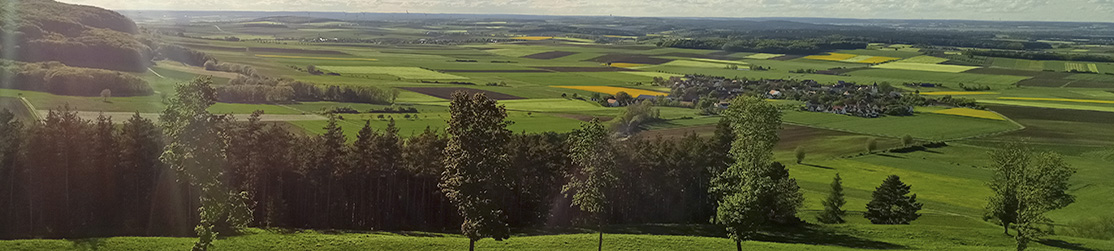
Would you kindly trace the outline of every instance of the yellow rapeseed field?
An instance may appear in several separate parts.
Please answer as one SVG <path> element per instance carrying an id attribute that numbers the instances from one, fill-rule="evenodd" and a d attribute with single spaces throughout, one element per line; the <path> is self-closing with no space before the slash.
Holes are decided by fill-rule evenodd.
<path id="1" fill-rule="evenodd" d="M 964 91 L 939 91 L 935 92 L 922 92 L 919 94 L 926 95 L 989 95 L 998 94 L 1000 93 L 994 92 L 984 92 Z"/>
<path id="2" fill-rule="evenodd" d="M 857 55 L 853 54 L 833 53 L 829 53 L 829 55 L 815 55 L 807 56 L 804 58 L 810 59 L 823 60 L 836 61 L 840 61 L 856 57 Z"/>
<path id="3" fill-rule="evenodd" d="M 546 40 L 554 38 L 555 37 L 547 36 L 526 36 L 522 37 L 516 37 L 513 39 L 528 40 L 534 41 L 539 40 Z"/>
<path id="4" fill-rule="evenodd" d="M 625 92 L 631 96 L 636 97 L 642 95 L 661 96 L 668 95 L 667 93 L 638 89 L 620 87 L 602 86 L 551 86 L 554 87 L 561 88 L 582 90 L 587 91 L 610 94 L 614 95 L 620 92 Z"/>
<path id="5" fill-rule="evenodd" d="M 970 117 L 990 119 L 997 120 L 1005 120 L 1006 118 L 997 113 L 990 111 L 973 109 L 969 108 L 952 108 L 942 110 L 934 111 L 931 113 L 954 115 Z"/>
<path id="6" fill-rule="evenodd" d="M 377 61 L 377 59 L 365 58 L 347 58 L 325 57 L 320 57 L 300 56 L 278 55 L 264 55 L 258 54 L 254 56 L 260 57 L 271 58 L 279 58 L 302 59 L 309 59 L 330 60 L 353 61 Z"/>
<path id="7" fill-rule="evenodd" d="M 1068 102 L 1091 103 L 1110 104 L 1114 104 L 1114 101 L 1106 100 L 1099 100 L 1077 99 L 1053 98 L 1039 98 L 1017 97 L 1000 97 L 997 99 L 1012 100 L 1017 100 L 1040 101 L 1055 101 Z"/>

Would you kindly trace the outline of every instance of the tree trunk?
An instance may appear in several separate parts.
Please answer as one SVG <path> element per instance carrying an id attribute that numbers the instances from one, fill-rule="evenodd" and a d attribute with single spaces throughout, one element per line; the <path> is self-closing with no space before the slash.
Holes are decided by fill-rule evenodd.
<path id="1" fill-rule="evenodd" d="M 1008 222 L 1004 222 L 1003 226 L 1004 228 L 1004 234 L 1008 236 L 1009 236 L 1008 229 L 1010 223 Z"/>
<path id="2" fill-rule="evenodd" d="M 598 227 L 599 234 L 598 245 L 598 250 L 601 251 L 602 251 L 603 236 L 602 227 L 602 222 Z"/>
<path id="3" fill-rule="evenodd" d="M 469 251 L 474 251 L 475 245 L 475 241 L 477 240 L 470 238 L 469 247 Z"/>
<path id="4" fill-rule="evenodd" d="M 742 251 L 741 241 L 736 241 L 736 245 L 737 251 Z"/>

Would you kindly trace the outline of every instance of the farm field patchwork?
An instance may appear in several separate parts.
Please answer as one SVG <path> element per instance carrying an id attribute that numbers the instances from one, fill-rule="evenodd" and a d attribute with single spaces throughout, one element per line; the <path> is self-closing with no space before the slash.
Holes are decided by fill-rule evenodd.
<path id="1" fill-rule="evenodd" d="M 931 113 L 954 115 L 970 117 L 983 118 L 997 120 L 1005 120 L 1006 118 L 997 113 L 990 111 L 982 110 L 967 108 L 952 108 L 942 110 L 934 111 Z"/>
<path id="2" fill-rule="evenodd" d="M 268 58 L 273 58 L 296 59 L 308 59 L 329 60 L 352 61 L 378 61 L 378 59 L 368 58 L 351 58 L 329 57 L 302 56 L 280 55 L 255 54 L 255 56 L 259 57 Z"/>
<path id="3" fill-rule="evenodd" d="M 605 86 L 552 86 L 552 87 L 572 89 L 582 90 L 594 92 L 610 94 L 614 95 L 620 92 L 625 92 L 631 96 L 636 97 L 641 95 L 660 96 L 664 95 L 668 95 L 668 93 L 653 91 L 621 87 Z"/>
<path id="4" fill-rule="evenodd" d="M 406 79 L 442 79 L 449 80 L 468 79 L 465 77 L 433 71 L 415 67 L 383 66 L 317 66 L 323 70 L 343 74 L 375 74 L 390 75 Z"/>

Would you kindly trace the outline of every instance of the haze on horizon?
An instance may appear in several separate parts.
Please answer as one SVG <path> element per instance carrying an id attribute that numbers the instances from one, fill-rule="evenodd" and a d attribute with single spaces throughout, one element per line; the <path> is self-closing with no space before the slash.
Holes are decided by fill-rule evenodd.
<path id="1" fill-rule="evenodd" d="M 422 13 L 487 14 L 570 15 L 600 15 L 666 17 L 810 17 L 833 18 L 888 19 L 955 19 L 966 20 L 1114 22 L 1114 0 L 644 0 L 638 1 L 616 0 L 365 0 L 157 0 L 145 1 L 123 0 L 60 0 L 68 3 L 90 5 L 116 10 L 189 10 L 212 11 L 312 11 L 335 12 L 377 12 L 384 13 L 399 12 Z"/>

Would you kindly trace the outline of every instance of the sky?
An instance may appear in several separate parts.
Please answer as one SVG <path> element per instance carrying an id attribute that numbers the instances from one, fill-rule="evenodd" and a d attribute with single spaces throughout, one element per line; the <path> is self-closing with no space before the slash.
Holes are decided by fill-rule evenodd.
<path id="1" fill-rule="evenodd" d="M 953 19 L 976 20 L 1114 22 L 1114 0 L 59 0 L 63 2 L 96 6 L 116 10 L 212 10 L 257 11 L 393 12 L 475 14 L 589 15 L 641 16 L 660 17 L 815 17 L 881 19 Z"/>

